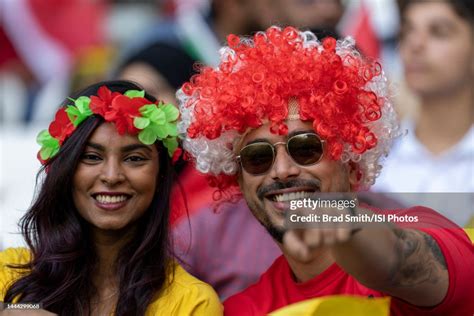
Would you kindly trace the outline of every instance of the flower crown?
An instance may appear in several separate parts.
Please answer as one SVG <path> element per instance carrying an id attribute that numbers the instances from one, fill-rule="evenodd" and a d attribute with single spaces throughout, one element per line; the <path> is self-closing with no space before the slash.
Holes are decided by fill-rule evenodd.
<path id="1" fill-rule="evenodd" d="M 120 136 L 126 133 L 133 135 L 138 134 L 138 139 L 145 145 L 152 145 L 156 140 L 160 140 L 167 149 L 170 157 L 178 152 L 177 129 L 177 120 L 179 116 L 178 108 L 170 104 L 165 104 L 161 101 L 154 103 L 145 98 L 145 91 L 129 90 L 123 94 L 109 90 L 106 86 L 102 86 L 98 89 L 97 96 L 82 96 L 76 99 L 69 98 L 73 104 L 63 107 L 57 111 L 54 121 L 50 124 L 48 130 L 41 131 L 37 137 L 37 141 L 41 148 L 37 156 L 43 165 L 51 158 L 57 155 L 63 143 L 76 129 L 82 122 L 92 115 L 100 115 L 107 122 L 113 122 Z"/>

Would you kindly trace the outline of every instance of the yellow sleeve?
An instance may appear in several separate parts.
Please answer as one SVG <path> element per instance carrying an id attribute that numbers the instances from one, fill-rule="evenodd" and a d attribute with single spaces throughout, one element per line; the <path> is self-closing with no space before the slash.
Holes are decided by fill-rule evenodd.
<path id="1" fill-rule="evenodd" d="M 30 259 L 30 255 L 29 251 L 25 248 L 9 248 L 4 251 L 0 253 L 0 301 L 3 301 L 7 290 L 14 281 L 22 275 L 20 270 L 9 268 L 8 265 L 23 264 L 27 263 Z"/>
<path id="2" fill-rule="evenodd" d="M 194 315 L 198 316 L 217 315 L 215 316 L 223 315 L 223 307 L 217 295 L 211 286 L 193 277 L 178 265 L 176 265 L 174 278 L 168 288 L 164 289 L 160 297 L 151 304 L 147 309 L 146 316 L 165 315 Z"/>

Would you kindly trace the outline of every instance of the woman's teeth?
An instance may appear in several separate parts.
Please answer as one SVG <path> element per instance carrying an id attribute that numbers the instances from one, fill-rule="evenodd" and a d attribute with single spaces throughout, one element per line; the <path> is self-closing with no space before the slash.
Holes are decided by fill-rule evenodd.
<path id="1" fill-rule="evenodd" d="M 124 201 L 128 199 L 128 197 L 124 195 L 113 196 L 107 195 L 98 195 L 94 198 L 100 203 L 107 204 L 115 203 L 119 203 Z"/>
<path id="2" fill-rule="evenodd" d="M 293 200 L 297 200 L 311 197 L 312 193 L 313 192 L 301 191 L 299 192 L 293 192 L 281 194 L 274 195 L 272 199 L 277 202 L 285 202 Z"/>

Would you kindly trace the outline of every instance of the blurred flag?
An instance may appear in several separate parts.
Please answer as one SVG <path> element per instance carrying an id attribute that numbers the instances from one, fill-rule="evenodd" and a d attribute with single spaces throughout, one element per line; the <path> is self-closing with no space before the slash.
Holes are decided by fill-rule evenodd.
<path id="1" fill-rule="evenodd" d="M 0 38 L 3 42 L 11 44 L 9 56 L 1 56 L 3 60 L 17 58 L 27 66 L 39 82 L 44 82 L 58 74 L 63 73 L 69 69 L 75 58 L 84 48 L 101 44 L 104 40 L 103 32 L 106 9 L 106 0 L 101 0 L 0 0 L 2 6 L 1 19 L 3 24 L 2 29 L 6 38 Z M 14 51 L 16 56 L 12 55 Z"/>
<path id="2" fill-rule="evenodd" d="M 369 57 L 377 59 L 380 59 L 381 50 L 380 43 L 374 28 L 371 18 L 371 13 L 364 0 L 357 1 L 357 6 L 353 9 L 351 14 L 347 18 L 347 20 L 342 30 L 342 34 L 346 36 L 352 36 L 356 41 L 357 46 L 363 54 Z"/>

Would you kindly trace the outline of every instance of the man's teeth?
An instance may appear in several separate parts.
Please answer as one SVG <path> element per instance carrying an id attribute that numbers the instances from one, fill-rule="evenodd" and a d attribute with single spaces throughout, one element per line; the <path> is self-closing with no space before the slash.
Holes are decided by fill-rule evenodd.
<path id="1" fill-rule="evenodd" d="M 279 202 L 286 202 L 288 201 L 302 199 L 311 197 L 312 193 L 313 192 L 301 191 L 299 192 L 293 192 L 281 194 L 278 194 L 273 196 L 273 200 Z"/>
<path id="2" fill-rule="evenodd" d="M 94 198 L 100 203 L 105 203 L 103 204 L 112 203 L 117 203 L 125 201 L 128 197 L 124 195 L 113 196 L 107 195 L 98 195 Z"/>

